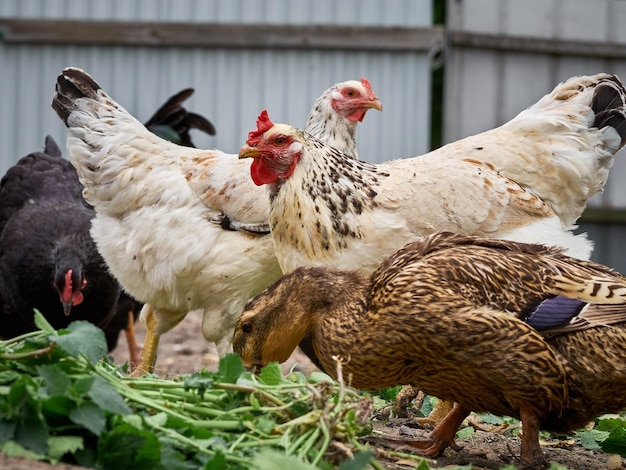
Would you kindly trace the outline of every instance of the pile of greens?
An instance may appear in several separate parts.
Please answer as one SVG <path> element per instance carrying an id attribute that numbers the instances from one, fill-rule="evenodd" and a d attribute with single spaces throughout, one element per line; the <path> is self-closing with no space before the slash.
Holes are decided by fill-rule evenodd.
<path id="1" fill-rule="evenodd" d="M 174 380 L 161 379 L 155 376 L 131 378 L 107 360 L 107 345 L 101 330 L 86 322 L 74 322 L 65 330 L 56 331 L 37 313 L 36 320 L 39 330 L 8 341 L 0 341 L 0 452 L 52 462 L 64 461 L 98 469 L 148 468 L 153 469 L 276 468 L 278 460 L 286 460 L 296 468 L 329 467 L 341 464 L 345 468 L 364 468 L 367 464 L 382 468 L 358 442 L 358 436 L 368 431 L 367 424 L 372 402 L 322 374 L 313 374 L 309 379 L 296 372 L 284 377 L 277 365 L 267 366 L 257 378 L 245 370 L 239 356 L 232 354 L 221 359 L 218 372 L 203 371 Z"/>
<path id="2" fill-rule="evenodd" d="M 298 470 L 338 467 L 342 470 L 383 469 L 372 452 L 359 443 L 358 437 L 371 432 L 369 418 L 373 408 L 388 405 L 398 388 L 369 396 L 361 395 L 343 385 L 339 363 L 338 382 L 319 372 L 307 377 L 295 371 L 284 377 L 278 365 L 272 363 L 255 376 L 246 371 L 239 356 L 232 354 L 221 359 L 217 372 L 202 371 L 174 379 L 162 379 L 153 375 L 134 378 L 110 362 L 103 332 L 88 322 L 74 322 L 67 329 L 55 331 L 38 312 L 35 320 L 39 330 L 0 343 L 0 453 L 55 463 L 62 461 L 96 469 L 207 470 L 227 468 L 268 470 L 283 467 Z M 580 431 L 577 436 L 585 448 L 626 455 L 626 419 L 622 416 L 606 416 L 598 418 L 596 427 Z M 394 460 L 400 457 L 413 460 L 419 470 L 429 470 L 427 461 L 418 457 L 379 449 L 376 457 Z M 460 430 L 456 437 L 470 437 L 474 430 L 469 426 Z M 481 414 L 483 421 L 506 419 Z"/>

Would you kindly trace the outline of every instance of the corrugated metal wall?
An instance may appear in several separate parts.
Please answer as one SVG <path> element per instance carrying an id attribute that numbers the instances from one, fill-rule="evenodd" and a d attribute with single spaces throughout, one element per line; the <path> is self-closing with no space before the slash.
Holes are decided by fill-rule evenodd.
<path id="1" fill-rule="evenodd" d="M 536 101 L 560 82 L 572 76 L 602 72 L 615 73 L 626 80 L 626 61 L 597 57 L 518 52 L 455 47 L 446 48 L 446 73 L 444 139 L 448 142 L 500 125 Z M 623 43 L 626 49 L 626 33 L 623 26 L 626 20 L 626 1 L 618 0 L 448 0 L 447 26 L 450 30 L 511 36 L 540 38 Z M 594 198 L 592 205 L 603 204 L 616 207 L 626 207 L 626 190 L 609 184 L 602 196 Z M 612 180 L 626 179 L 626 152 L 622 151 L 612 172 Z"/>
<path id="2" fill-rule="evenodd" d="M 545 52 L 533 52 L 524 47 L 500 47 L 496 40 L 491 48 L 449 42 L 446 47 L 444 141 L 449 142 L 497 126 L 509 119 L 551 90 L 558 83 L 572 76 L 605 72 L 615 73 L 626 81 L 626 57 L 619 49 L 626 50 L 626 0 L 447 0 L 447 26 L 449 39 L 456 32 L 499 37 L 510 39 L 543 39 L 547 44 L 534 44 L 547 47 Z M 626 272 L 626 239 L 623 226 L 599 224 L 582 224 L 581 229 L 588 232 L 596 244 L 595 259 Z M 605 190 L 590 201 L 589 207 L 626 208 L 626 191 L 623 182 L 626 178 L 626 151 L 622 150 L 618 155 Z M 554 41 L 562 46 L 565 41 L 575 45 L 565 53 L 555 52 Z"/>
<path id="3" fill-rule="evenodd" d="M 131 0 L 1 0 L 0 5 L 0 17 L 30 18 L 141 21 L 241 23 L 280 24 L 323 24 L 409 26 L 429 26 L 431 22 L 431 2 L 419 0 Z"/>
<path id="4" fill-rule="evenodd" d="M 267 107 L 273 120 L 302 126 L 315 99 L 333 83 L 363 76 L 367 77 L 384 105 L 384 113 L 370 112 L 359 130 L 360 157 L 373 162 L 426 152 L 429 148 L 430 124 L 430 65 L 428 54 L 411 52 L 234 49 L 77 46 L 10 44 L 0 42 L 0 174 L 21 156 L 41 148 L 46 133 L 63 142 L 64 128 L 50 107 L 56 77 L 63 67 L 71 65 L 83 68 L 93 75 L 105 90 L 139 119 L 147 119 L 166 98 L 185 87 L 194 87 L 197 91 L 188 102 L 188 108 L 209 118 L 218 130 L 214 138 L 195 133 L 194 140 L 198 147 L 216 147 L 228 152 L 238 152 L 260 111 Z M 0 4 L 0 18 L 148 21 L 168 22 L 364 25 L 410 27 L 431 25 L 431 0 L 223 0 L 217 1 L 171 0 L 3 0 Z"/>
<path id="5" fill-rule="evenodd" d="M 196 133 L 194 137 L 199 147 L 216 147 L 233 153 L 239 149 L 260 110 L 267 107 L 273 120 L 302 126 L 314 99 L 334 82 L 367 76 L 385 106 L 384 113 L 370 112 L 359 130 L 360 155 L 369 162 L 423 153 L 430 149 L 430 60 L 427 52 L 352 50 L 229 49 L 194 47 L 94 46 L 8 44 L 0 40 L 0 175 L 22 155 L 41 148 L 46 133 L 63 143 L 66 131 L 49 106 L 56 76 L 68 64 L 84 68 L 93 75 L 109 93 L 139 119 L 147 119 L 166 98 L 188 85 L 197 89 L 187 107 L 208 117 L 215 124 L 218 134 L 213 138 Z M 257 24 L 379 26 L 414 28 L 431 26 L 432 0 L 52 0 L 1 0 L 0 18 L 54 19 Z M 557 83 L 573 75 L 612 71 L 626 79 L 625 54 L 580 52 L 556 53 L 486 47 L 480 48 L 454 43 L 446 45 L 444 138 L 447 142 L 500 125 L 552 89 Z M 626 48 L 626 0 L 447 0 L 447 26 L 450 32 L 568 41 L 584 41 Z M 624 251 L 623 229 L 615 226 L 585 225 L 597 243 L 595 258 L 626 272 L 626 255 L 615 257 Z M 626 152 L 621 152 L 604 193 L 591 201 L 592 206 L 626 208 L 626 192 L 620 183 L 626 176 Z"/>

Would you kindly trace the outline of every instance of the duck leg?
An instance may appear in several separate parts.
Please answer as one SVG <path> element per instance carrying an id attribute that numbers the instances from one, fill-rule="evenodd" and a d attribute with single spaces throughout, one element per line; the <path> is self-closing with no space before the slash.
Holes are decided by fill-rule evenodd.
<path id="1" fill-rule="evenodd" d="M 447 447 L 451 447 L 454 451 L 459 451 L 460 447 L 455 443 L 454 438 L 456 432 L 466 417 L 470 414 L 471 410 L 465 408 L 458 404 L 454 404 L 451 411 L 445 417 L 435 428 L 432 432 L 428 440 L 420 441 L 411 441 L 406 443 L 418 449 L 420 454 L 426 457 L 432 458 L 438 456 Z"/>
<path id="2" fill-rule="evenodd" d="M 526 470 L 540 470 L 549 466 L 544 456 L 539 443 L 540 419 L 535 411 L 526 409 L 520 409 L 520 416 L 522 424 L 522 430 L 520 468 Z"/>

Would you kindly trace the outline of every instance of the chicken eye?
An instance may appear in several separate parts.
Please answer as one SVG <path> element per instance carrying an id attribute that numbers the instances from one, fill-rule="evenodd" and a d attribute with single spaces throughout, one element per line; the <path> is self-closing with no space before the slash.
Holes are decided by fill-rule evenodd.
<path id="1" fill-rule="evenodd" d="M 351 98 L 355 96 L 355 91 L 353 89 L 349 89 L 347 90 L 346 91 L 346 96 Z"/>
<path id="2" fill-rule="evenodd" d="M 282 145 L 284 144 L 286 140 L 285 137 L 280 136 L 275 138 L 275 143 L 278 145 Z"/>
<path id="3" fill-rule="evenodd" d="M 252 326 L 251 322 L 244 322 L 242 326 L 242 331 L 247 334 L 251 332 L 252 330 Z"/>

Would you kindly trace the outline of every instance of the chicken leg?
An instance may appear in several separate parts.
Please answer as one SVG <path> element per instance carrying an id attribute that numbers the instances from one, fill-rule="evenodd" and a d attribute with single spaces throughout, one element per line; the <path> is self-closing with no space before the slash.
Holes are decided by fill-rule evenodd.
<path id="1" fill-rule="evenodd" d="M 149 373 L 153 373 L 156 360 L 158 346 L 161 335 L 173 328 L 185 318 L 186 312 L 182 314 L 177 312 L 157 310 L 148 304 L 144 304 L 139 318 L 146 323 L 146 335 L 144 341 L 144 345 L 139 364 L 130 375 L 136 377 Z"/>
<path id="2" fill-rule="evenodd" d="M 136 339 L 135 326 L 134 327 L 135 319 L 135 313 L 132 309 L 128 311 L 128 319 L 127 326 L 125 330 L 125 335 L 128 347 L 129 353 L 129 358 L 131 370 L 132 370 L 140 363 L 141 355 L 141 349 Z"/>
<path id="3" fill-rule="evenodd" d="M 140 318 L 144 320 L 146 324 L 146 334 L 140 361 L 136 368 L 132 371 L 131 376 L 136 377 L 153 372 L 160 336 L 155 333 L 157 320 L 154 315 L 154 310 L 146 303 L 142 309 Z"/>

